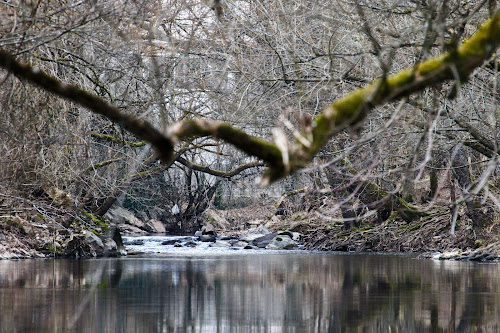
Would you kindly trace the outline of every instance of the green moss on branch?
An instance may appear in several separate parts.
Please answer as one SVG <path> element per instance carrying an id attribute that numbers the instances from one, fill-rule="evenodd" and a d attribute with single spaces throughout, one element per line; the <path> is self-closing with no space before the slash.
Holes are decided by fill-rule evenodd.
<path id="1" fill-rule="evenodd" d="M 378 80 L 367 86 L 359 89 L 334 102 L 315 118 L 313 122 L 313 143 L 304 156 L 310 160 L 325 145 L 329 138 L 339 131 L 347 127 L 356 125 L 361 122 L 369 111 L 380 104 L 406 96 L 432 85 L 449 80 L 459 79 L 461 81 L 465 81 L 475 68 L 481 65 L 496 49 L 500 40 L 500 11 L 489 20 L 470 38 L 455 50 L 419 64 L 412 68 L 406 69 L 388 77 L 384 81 Z"/>
<path id="2" fill-rule="evenodd" d="M 145 145 L 146 145 L 147 141 L 144 140 L 140 141 L 130 141 L 119 138 L 119 137 L 107 134 L 100 133 L 93 131 L 92 130 L 91 135 L 91 136 L 99 139 L 109 141 L 114 143 L 127 145 L 133 147 L 141 147 Z"/>
<path id="3" fill-rule="evenodd" d="M 474 35 L 457 48 L 448 53 L 429 60 L 390 76 L 377 80 L 370 84 L 353 92 L 331 104 L 313 120 L 309 135 L 303 136 L 311 139 L 309 144 L 298 141 L 288 147 L 284 147 L 248 134 L 228 124 L 215 121 L 189 119 L 173 125 L 166 134 L 157 129 L 149 123 L 136 117 L 124 113 L 101 98 L 74 85 L 66 84 L 51 76 L 19 62 L 7 52 L 0 50 L 0 66 L 8 70 L 17 76 L 53 93 L 86 107 L 96 113 L 101 114 L 138 137 L 152 144 L 158 153 L 163 162 L 171 163 L 174 156 L 174 146 L 177 142 L 189 139 L 209 136 L 223 140 L 243 151 L 264 161 L 270 167 L 265 176 L 269 182 L 286 176 L 310 162 L 321 148 L 325 146 L 329 139 L 339 131 L 347 127 L 358 125 L 375 106 L 412 94 L 429 86 L 449 80 L 465 81 L 475 68 L 481 65 L 496 49 L 500 40 L 500 11 L 487 20 Z"/>
<path id="4" fill-rule="evenodd" d="M 284 169 L 281 150 L 273 143 L 248 134 L 242 130 L 238 129 L 227 123 L 202 119 L 187 119 L 176 124 L 171 128 L 170 135 L 174 136 L 180 141 L 202 137 L 210 136 L 214 138 L 221 139 L 245 152 L 262 160 L 270 167 L 276 169 Z"/>

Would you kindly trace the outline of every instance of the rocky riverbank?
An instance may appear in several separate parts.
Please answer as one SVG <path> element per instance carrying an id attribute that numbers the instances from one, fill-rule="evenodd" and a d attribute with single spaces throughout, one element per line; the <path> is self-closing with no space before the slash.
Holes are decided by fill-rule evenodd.
<path id="1" fill-rule="evenodd" d="M 472 222 L 464 214 L 460 214 L 454 235 L 450 234 L 449 210 L 437 207 L 418 220 L 408 223 L 401 219 L 395 214 L 383 223 L 378 223 L 375 218 L 363 220 L 360 226 L 345 230 L 343 223 L 318 211 L 298 211 L 284 215 L 277 215 L 274 206 L 254 206 L 229 210 L 207 210 L 202 219 L 204 226 L 193 236 L 177 238 L 170 244 L 158 244 L 167 247 L 183 247 L 243 249 L 305 249 L 309 250 L 402 253 L 418 253 L 425 257 L 444 259 L 486 261 L 500 261 L 500 223 L 494 223 L 479 230 L 474 229 Z M 11 211 L 0 216 L 0 259 L 38 258 L 49 257 L 82 257 L 117 256 L 136 253 L 128 237 L 152 234 L 159 235 L 165 234 L 165 226 L 157 220 L 142 221 L 130 212 L 121 208 L 111 209 L 104 222 L 89 214 L 76 215 L 59 207 L 52 211 L 44 210 L 42 215 L 39 211 L 27 210 Z M 122 242 L 121 236 L 125 236 L 126 241 Z M 71 217 L 74 223 L 67 223 Z M 137 243 L 141 238 L 133 238 Z"/>
<path id="2" fill-rule="evenodd" d="M 31 209 L 18 210 L 17 214 L 5 214 L 0 217 L 0 259 L 13 259 L 59 257 L 81 258 L 86 257 L 120 256 L 139 253 L 134 246 L 145 241 L 146 237 L 141 240 L 140 236 L 153 235 L 165 235 L 165 227 L 160 221 L 154 220 L 143 221 L 129 211 L 120 207 L 111 209 L 104 219 L 99 219 L 91 214 L 86 213 L 75 216 L 72 211 L 59 207 L 54 211 L 43 214 L 34 214 Z M 297 232 L 292 232 L 284 229 L 271 229 L 266 226 L 268 212 L 266 208 L 255 207 L 253 215 L 239 216 L 238 210 L 221 212 L 221 211 L 208 210 L 204 216 L 205 225 L 195 235 L 170 238 L 169 243 L 160 244 L 164 249 L 185 247 L 205 249 L 210 248 L 222 248 L 247 250 L 251 249 L 284 250 L 301 248 L 301 235 Z M 228 212 L 231 216 L 228 220 L 224 217 Z M 249 221 L 248 216 L 257 217 Z M 148 241 L 158 238 L 148 237 Z M 125 241 L 121 240 L 124 235 Z"/>

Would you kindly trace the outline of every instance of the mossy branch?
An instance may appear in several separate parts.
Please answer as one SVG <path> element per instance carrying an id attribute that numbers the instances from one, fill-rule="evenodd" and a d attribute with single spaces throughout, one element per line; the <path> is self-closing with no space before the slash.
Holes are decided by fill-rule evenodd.
<path id="1" fill-rule="evenodd" d="M 344 128 L 358 125 L 372 109 L 377 106 L 422 90 L 427 87 L 451 80 L 466 81 L 469 75 L 496 51 L 500 38 L 500 12 L 496 12 L 475 34 L 454 50 L 374 82 L 347 95 L 331 104 L 313 119 L 304 136 L 311 139 L 307 144 L 299 140 L 286 146 L 252 136 L 226 123 L 200 119 L 188 119 L 175 124 L 164 134 L 149 123 L 134 116 L 126 114 L 104 100 L 72 84 L 66 84 L 55 78 L 26 64 L 22 64 L 6 51 L 0 50 L 0 65 L 20 78 L 28 81 L 48 91 L 72 101 L 108 118 L 141 139 L 150 142 L 158 153 L 163 162 L 172 162 L 175 144 L 190 139 L 202 137 L 213 137 L 226 141 L 241 150 L 264 161 L 269 168 L 263 176 L 264 183 L 277 180 L 302 167 L 311 161 L 321 148 L 325 146 L 329 139 Z"/>
<path id="2" fill-rule="evenodd" d="M 144 141 L 130 141 L 119 138 L 119 137 L 107 134 L 99 133 L 94 131 L 90 132 L 91 136 L 99 139 L 108 141 L 119 144 L 122 144 L 133 147 L 141 147 L 146 145 L 148 141 L 142 140 Z"/>
<path id="3" fill-rule="evenodd" d="M 273 143 L 248 134 L 242 130 L 238 129 L 227 123 L 204 119 L 188 119 L 174 124 L 167 133 L 178 141 L 190 140 L 194 138 L 211 136 L 211 137 L 223 140 L 241 150 L 264 161 L 270 168 L 278 170 L 284 169 L 284 167 L 281 150 Z"/>
<path id="4" fill-rule="evenodd" d="M 456 49 L 435 58 L 431 59 L 386 78 L 378 80 L 367 86 L 359 89 L 331 104 L 313 120 L 313 143 L 310 149 L 303 149 L 305 153 L 304 160 L 310 160 L 326 143 L 334 134 L 347 127 L 356 125 L 362 121 L 370 110 L 379 105 L 411 94 L 422 90 L 427 87 L 449 80 L 455 80 L 466 81 L 471 72 L 488 59 L 497 48 L 500 40 L 500 11 L 493 15 L 475 34 Z"/>

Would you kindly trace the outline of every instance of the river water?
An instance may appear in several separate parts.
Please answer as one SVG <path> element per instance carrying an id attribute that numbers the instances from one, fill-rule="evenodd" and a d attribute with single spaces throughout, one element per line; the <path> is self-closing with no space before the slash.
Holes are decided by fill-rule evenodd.
<path id="1" fill-rule="evenodd" d="M 144 255 L 118 258 L 69 260 L 65 259 L 6 261 L 0 261 L 0 332 L 308 332 L 500 332 L 500 265 L 418 259 L 410 256 L 268 251 L 213 249 L 172 249 L 158 253 L 151 248 Z"/>

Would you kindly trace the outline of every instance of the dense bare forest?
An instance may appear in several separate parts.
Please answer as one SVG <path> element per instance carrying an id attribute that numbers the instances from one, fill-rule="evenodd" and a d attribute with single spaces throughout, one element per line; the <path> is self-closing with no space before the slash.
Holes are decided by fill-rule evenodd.
<path id="1" fill-rule="evenodd" d="M 434 248 L 459 247 L 463 249 L 493 246 L 487 251 L 500 254 L 498 235 L 500 209 L 498 71 L 496 48 L 500 39 L 500 22 L 496 1 L 342 1 L 222 1 L 5 1 L 0 4 L 0 70 L 0 191 L 1 233 L 17 239 L 46 233 L 59 241 L 33 241 L 32 245 L 43 252 L 60 251 L 83 229 L 101 233 L 110 226 L 105 217 L 113 207 L 125 207 L 141 219 L 158 221 L 172 232 L 195 232 L 206 222 L 202 214 L 208 209 L 218 210 L 260 206 L 269 207 L 269 216 L 280 216 L 278 226 L 292 227 L 306 234 L 311 247 L 325 249 L 429 250 L 413 241 L 440 236 L 444 243 L 432 242 Z M 396 237 L 399 248 L 381 248 L 377 244 Z M 412 232 L 394 237 L 404 228 Z M 234 224 L 246 224 L 244 215 Z"/>

